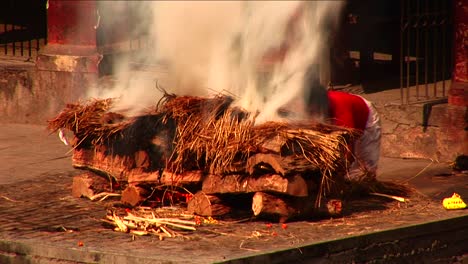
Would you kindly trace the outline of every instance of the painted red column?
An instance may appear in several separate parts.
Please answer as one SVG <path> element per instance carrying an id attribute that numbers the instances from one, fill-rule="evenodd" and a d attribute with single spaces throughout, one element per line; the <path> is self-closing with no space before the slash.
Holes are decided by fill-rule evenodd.
<path id="1" fill-rule="evenodd" d="M 468 133 L 466 129 L 468 126 L 467 120 L 468 110 L 468 55 L 468 0 L 454 0 L 454 30 L 455 34 L 454 39 L 454 66 L 452 74 L 452 82 L 448 94 L 448 99 L 449 107 L 447 107 L 447 119 L 446 117 L 447 126 L 446 133 L 451 140 L 453 148 L 452 150 L 461 155 L 468 155 Z"/>
<path id="2" fill-rule="evenodd" d="M 97 53 L 96 40 L 96 28 L 98 21 L 98 16 L 96 10 L 96 2 L 92 0 L 77 0 L 73 1 L 53 0 L 49 0 L 47 13 L 48 43 L 41 52 L 37 62 L 37 67 L 42 70 L 52 70 L 74 72 L 98 72 L 98 66 L 101 56 Z"/>
<path id="3" fill-rule="evenodd" d="M 468 106 L 468 36 L 468 0 L 455 0 L 454 14 L 454 29 L 455 33 L 454 52 L 455 53 L 454 60 L 454 67 L 452 79 L 452 84 L 449 91 L 448 100 L 450 105 L 464 106 Z"/>
<path id="4" fill-rule="evenodd" d="M 47 120 L 56 116 L 69 103 L 74 103 L 86 97 L 87 90 L 97 84 L 99 73 L 99 63 L 102 57 L 97 51 L 96 40 L 96 28 L 98 21 L 98 17 L 95 0 L 75 0 L 71 1 L 57 0 L 49 0 L 47 12 L 48 42 L 46 46 L 40 50 L 36 63 L 35 93 L 36 107 L 43 117 Z"/>
<path id="5" fill-rule="evenodd" d="M 96 42 L 95 28 L 97 21 L 95 2 L 93 1 L 64 1 L 50 0 L 47 14 L 48 30 L 48 40 L 49 44 L 81 45 L 90 46 L 95 46 Z"/>

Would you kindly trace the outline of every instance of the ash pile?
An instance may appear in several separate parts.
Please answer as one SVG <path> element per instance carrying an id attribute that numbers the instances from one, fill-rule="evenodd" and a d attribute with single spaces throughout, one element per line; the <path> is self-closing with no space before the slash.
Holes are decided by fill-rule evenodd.
<path id="1" fill-rule="evenodd" d="M 341 198 L 346 188 L 345 177 L 348 163 L 347 148 L 356 132 L 344 128 L 320 123 L 294 123 L 270 122 L 256 125 L 252 114 L 234 106 L 232 97 L 219 95 L 209 98 L 166 94 L 153 108 L 138 116 L 127 116 L 123 113 L 113 111 L 114 99 L 97 99 L 75 104 L 68 104 L 62 112 L 48 123 L 49 130 L 60 133 L 62 140 L 73 147 L 72 165 L 84 172 L 74 177 L 72 192 L 75 197 L 87 197 L 93 200 L 110 196 L 119 196 L 121 202 L 132 207 L 145 205 L 153 208 L 177 204 L 193 215 L 220 217 L 234 214 L 238 211 L 247 210 L 256 217 L 274 219 L 281 222 L 318 215 L 336 215 L 341 213 Z M 67 130 L 70 137 L 63 136 Z"/>

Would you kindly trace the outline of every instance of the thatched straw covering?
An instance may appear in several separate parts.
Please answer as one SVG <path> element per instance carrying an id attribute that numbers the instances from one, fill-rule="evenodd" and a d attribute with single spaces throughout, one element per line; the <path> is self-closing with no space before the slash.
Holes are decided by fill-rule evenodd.
<path id="1" fill-rule="evenodd" d="M 295 124 L 271 122 L 256 126 L 251 115 L 241 109 L 231 106 L 233 99 L 226 96 L 218 96 L 211 98 L 166 95 L 154 110 L 147 115 L 158 115 L 158 119 L 146 119 L 152 122 L 159 122 L 163 125 L 168 123 L 175 124 L 172 153 L 167 161 L 167 169 L 176 172 L 197 168 L 213 174 L 228 174 L 244 166 L 248 157 L 255 153 L 275 151 L 262 148 L 265 143 L 274 139 L 281 143 L 276 154 L 283 156 L 291 156 L 308 164 L 313 168 L 318 168 L 322 173 L 324 181 L 328 182 L 333 173 L 342 169 L 346 162 L 345 157 L 347 142 L 353 134 L 353 131 L 323 124 Z M 136 118 L 126 118 L 121 114 L 111 113 L 112 99 L 92 100 L 84 104 L 70 104 L 54 119 L 49 122 L 49 129 L 55 131 L 64 128 L 71 130 L 75 135 L 79 144 L 85 140 L 96 146 L 117 136 L 129 136 L 129 128 Z M 147 124 L 154 127 L 154 124 Z"/>
<path id="2" fill-rule="evenodd" d="M 314 166 L 325 172 L 335 171 L 342 162 L 344 150 L 347 146 L 347 141 L 353 135 L 352 131 L 328 125 L 314 123 L 304 124 L 294 124 L 271 122 L 256 126 L 250 114 L 238 108 L 230 107 L 233 98 L 223 96 L 219 96 L 211 99 L 195 97 L 175 97 L 167 101 L 161 111 L 165 112 L 167 118 L 175 119 L 177 126 L 175 140 L 175 150 L 171 160 L 174 165 L 174 170 L 183 170 L 184 165 L 191 159 L 201 162 L 200 166 L 205 165 L 209 173 L 219 174 L 230 170 L 237 163 L 242 163 L 253 153 L 261 151 L 259 148 L 266 142 L 274 138 L 280 142 L 284 142 L 282 149 L 288 150 L 289 154 L 299 155 Z M 287 155 L 283 151 L 277 154 Z"/>
<path id="3" fill-rule="evenodd" d="M 195 97 L 175 97 L 168 101 L 161 110 L 166 113 L 166 118 L 170 118 L 175 120 L 177 125 L 175 139 L 175 148 L 171 160 L 172 171 L 183 171 L 186 164 L 196 161 L 198 167 L 205 167 L 208 172 L 218 174 L 230 169 L 235 162 L 239 162 L 246 159 L 255 148 L 252 131 L 253 123 L 247 119 L 248 114 L 235 108 L 229 107 L 232 101 L 231 97 L 224 97 L 220 96 L 210 99 Z"/>
<path id="4" fill-rule="evenodd" d="M 49 121 L 48 122 L 48 129 L 54 132 L 64 128 L 73 132 L 77 139 L 83 141 L 88 139 L 95 145 L 101 144 L 106 140 L 121 132 L 124 128 L 130 124 L 130 121 L 124 121 L 115 123 L 109 118 L 123 120 L 124 116 L 120 114 L 109 112 L 113 104 L 113 99 L 107 99 L 99 100 L 95 99 L 89 101 L 84 104 L 80 103 L 71 104 L 67 104 L 64 110 L 55 118 Z"/>

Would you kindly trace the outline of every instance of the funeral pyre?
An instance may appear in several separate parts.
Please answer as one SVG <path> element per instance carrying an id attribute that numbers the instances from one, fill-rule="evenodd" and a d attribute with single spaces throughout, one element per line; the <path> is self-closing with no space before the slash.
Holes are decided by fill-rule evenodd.
<path id="1" fill-rule="evenodd" d="M 68 129 L 74 136 L 68 139 L 73 149 L 72 166 L 86 171 L 74 177 L 72 192 L 75 197 L 87 197 L 93 200 L 119 195 L 121 202 L 132 207 L 145 206 L 152 208 L 177 205 L 185 206 L 185 213 L 202 217 L 221 217 L 248 208 L 256 216 L 270 217 L 282 221 L 322 214 L 335 215 L 341 212 L 341 196 L 344 190 L 344 177 L 348 161 L 347 146 L 355 135 L 353 131 L 325 124 L 308 122 L 296 123 L 272 122 L 256 125 L 251 114 L 234 106 L 232 97 L 221 95 L 208 98 L 167 94 L 152 108 L 140 115 L 131 117 L 112 109 L 115 99 L 96 99 L 69 105 L 55 118 L 49 121 L 49 130 L 58 131 L 63 141 L 68 141 L 63 132 Z M 126 230 L 120 217 L 111 211 L 108 216 L 120 229 Z M 160 234 L 172 231 L 164 229 L 150 229 Z M 169 223 L 165 219 L 158 222 L 153 213 L 153 223 Z M 130 215 L 134 222 L 136 217 Z"/>

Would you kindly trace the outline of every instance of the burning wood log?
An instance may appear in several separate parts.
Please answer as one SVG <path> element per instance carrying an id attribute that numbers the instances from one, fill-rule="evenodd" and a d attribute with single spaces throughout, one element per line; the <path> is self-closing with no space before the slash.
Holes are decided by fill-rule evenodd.
<path id="1" fill-rule="evenodd" d="M 166 170 L 164 170 L 160 179 L 159 180 L 160 183 L 166 185 L 172 185 L 174 186 L 185 185 L 201 183 L 203 179 L 204 175 L 203 171 L 200 170 L 186 171 L 180 173 L 176 173 Z"/>
<path id="2" fill-rule="evenodd" d="M 285 169 L 284 158 L 278 155 L 269 154 L 265 154 L 259 153 L 248 158 L 246 166 L 246 170 L 251 176 L 258 170 L 272 170 L 273 172 L 282 176 L 285 175 L 286 170 Z"/>
<path id="3" fill-rule="evenodd" d="M 270 138 L 267 138 L 260 144 L 259 149 L 261 153 L 273 153 L 280 154 L 283 146 L 287 143 L 287 139 L 278 135 L 274 135 Z"/>
<path id="4" fill-rule="evenodd" d="M 103 146 L 94 149 L 82 148 L 75 149 L 73 155 L 72 160 L 72 164 L 74 168 L 84 169 L 92 171 L 96 171 L 101 173 L 113 177 L 117 181 L 127 181 L 128 177 L 128 173 L 129 169 L 135 167 L 133 157 L 126 156 L 110 155 L 106 154 L 107 149 Z"/>
<path id="5" fill-rule="evenodd" d="M 122 174 L 124 174 L 129 184 L 150 183 L 159 183 L 160 178 L 160 174 L 159 171 L 146 171 L 141 168 L 136 168 L 134 169 L 126 169 L 122 170 Z"/>
<path id="6" fill-rule="evenodd" d="M 227 214 L 231 211 L 231 207 L 226 204 L 224 204 L 222 200 L 218 197 L 214 195 L 209 195 L 202 191 L 199 191 L 192 197 L 188 203 L 187 210 L 190 214 L 194 214 L 202 216 L 219 216 Z"/>
<path id="7" fill-rule="evenodd" d="M 206 194 L 225 193 L 244 193 L 264 191 L 276 192 L 296 196 L 301 196 L 303 197 L 308 196 L 308 185 L 301 175 L 294 175 L 286 178 L 276 174 L 266 174 L 256 177 L 247 177 L 243 175 L 228 175 L 224 176 L 216 175 L 207 175 L 203 182 L 202 189 Z"/>
<path id="8" fill-rule="evenodd" d="M 149 192 L 145 189 L 141 187 L 133 185 L 129 185 L 123 190 L 121 200 L 123 203 L 128 204 L 132 206 L 135 206 L 141 203 L 148 198 L 149 194 Z"/>
<path id="9" fill-rule="evenodd" d="M 137 151 L 131 156 L 123 156 L 106 154 L 107 149 L 102 146 L 95 149 L 78 148 L 74 151 L 72 159 L 72 164 L 75 168 L 84 169 L 92 171 L 96 171 L 102 174 L 107 175 L 113 178 L 117 181 L 121 181 L 130 183 L 149 182 L 158 182 L 160 177 L 159 171 L 154 171 L 148 170 L 148 164 L 149 160 L 146 152 L 142 151 Z"/>
<path id="10" fill-rule="evenodd" d="M 201 182 L 204 173 L 200 170 L 190 171 L 186 171 L 179 173 L 175 173 L 165 170 L 160 174 L 159 170 L 152 171 L 147 168 L 148 157 L 144 151 L 139 151 L 134 154 L 134 161 L 131 157 L 107 155 L 103 151 L 98 148 L 97 150 L 80 148 L 75 150 L 73 155 L 72 164 L 75 168 L 86 169 L 92 171 L 97 171 L 103 174 L 110 176 L 118 181 L 124 181 L 130 184 L 147 183 L 153 183 L 171 185 L 183 185 L 197 183 Z"/>
<path id="11" fill-rule="evenodd" d="M 298 173 L 303 173 L 313 171 L 317 171 L 320 169 L 315 166 L 306 160 L 302 157 L 296 155 L 282 156 L 278 154 L 270 154 L 258 153 L 248 158 L 245 166 L 245 170 L 251 175 L 256 174 L 263 174 L 267 171 L 278 174 L 282 176 L 287 175 Z"/>
<path id="12" fill-rule="evenodd" d="M 275 195 L 263 192 L 258 192 L 254 194 L 252 201 L 252 210 L 255 216 L 262 216 L 278 218 L 280 223 L 296 218 L 307 218 L 315 215 L 320 216 L 324 215 L 329 216 L 336 216 L 341 214 L 342 210 L 342 204 L 340 200 L 334 199 L 324 201 L 317 209 L 315 206 L 315 197 L 291 197 Z"/>
<path id="13" fill-rule="evenodd" d="M 74 177 L 72 185 L 72 196 L 78 198 L 83 197 L 90 198 L 99 193 L 112 191 L 111 181 L 100 176 L 92 172 L 86 172 L 81 174 Z"/>

